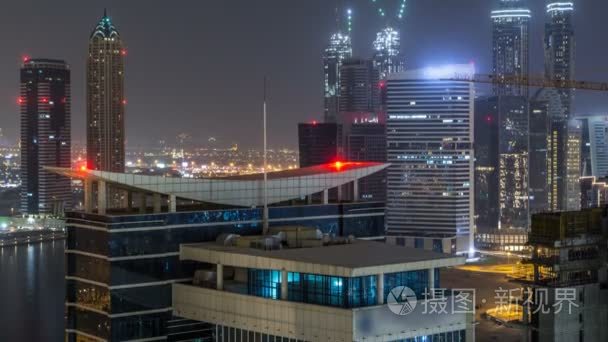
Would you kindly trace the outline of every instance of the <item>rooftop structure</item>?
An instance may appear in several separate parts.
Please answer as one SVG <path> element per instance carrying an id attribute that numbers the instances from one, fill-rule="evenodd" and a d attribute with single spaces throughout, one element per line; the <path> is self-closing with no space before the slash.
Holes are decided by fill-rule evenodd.
<path id="1" fill-rule="evenodd" d="M 192 260 L 209 263 L 219 262 L 224 265 L 237 267 L 254 268 L 264 268 L 269 265 L 280 269 L 286 267 L 279 264 L 289 263 L 289 270 L 294 272 L 311 273 L 334 276 L 353 277 L 372 275 L 380 273 L 386 273 L 455 266 L 465 263 L 464 257 L 437 253 L 421 249 L 405 249 L 399 246 L 364 240 L 345 241 L 334 245 L 322 245 L 322 240 L 316 240 L 320 243 L 316 246 L 305 248 L 284 248 L 272 250 L 267 250 L 256 248 L 225 245 L 212 242 L 188 245 L 182 245 L 180 249 L 180 255 L 183 260 Z M 275 231 L 280 232 L 282 227 L 277 227 Z M 315 241 L 315 239 L 307 239 L 303 241 Z"/>
<path id="2" fill-rule="evenodd" d="M 309 341 L 396 341 L 411 338 L 439 338 L 458 341 L 474 339 L 472 316 L 465 313 L 443 314 L 423 313 L 425 297 L 429 289 L 439 288 L 439 268 L 464 264 L 465 258 L 387 245 L 379 242 L 355 240 L 351 238 L 332 238 L 302 227 L 276 227 L 270 236 L 245 237 L 235 236 L 221 236 L 217 242 L 180 246 L 180 259 L 184 262 L 196 262 L 199 267 L 191 284 L 181 283 L 173 285 L 173 305 L 175 314 L 189 319 L 216 324 L 216 337 L 235 333 L 244 336 L 261 335 L 263 341 L 267 335 L 275 340 L 285 338 Z M 408 286 L 418 299 L 408 315 L 395 314 L 390 310 L 392 290 L 400 286 Z"/>
<path id="3" fill-rule="evenodd" d="M 217 204 L 238 207 L 258 207 L 264 205 L 263 186 L 263 175 L 254 175 L 207 179 L 175 178 L 119 173 L 95 170 L 79 169 L 48 168 L 48 170 L 70 177 L 85 180 L 85 187 L 91 187 L 93 182 L 115 188 L 121 188 L 146 197 L 148 193 L 153 195 L 155 211 L 160 211 L 163 196 L 168 198 L 169 211 L 177 211 L 177 200 L 182 200 Z M 323 202 L 328 203 L 327 191 L 332 188 L 339 188 L 352 183 L 353 193 L 358 193 L 356 180 L 387 168 L 389 164 L 365 162 L 337 162 L 293 170 L 268 173 L 268 204 L 274 204 L 299 199 L 319 193 L 323 194 Z M 97 208 L 98 212 L 104 213 L 107 208 L 105 201 L 105 196 L 99 195 L 104 191 L 98 191 Z M 85 191 L 85 205 L 87 212 L 92 212 L 93 206 L 92 191 Z"/>

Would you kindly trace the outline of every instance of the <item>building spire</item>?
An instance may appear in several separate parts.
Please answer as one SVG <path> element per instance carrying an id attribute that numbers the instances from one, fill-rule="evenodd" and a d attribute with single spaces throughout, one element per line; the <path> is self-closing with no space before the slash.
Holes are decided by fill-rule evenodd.
<path id="1" fill-rule="evenodd" d="M 104 12 L 103 16 L 104 18 L 107 17 L 107 8 L 104 8 Z"/>

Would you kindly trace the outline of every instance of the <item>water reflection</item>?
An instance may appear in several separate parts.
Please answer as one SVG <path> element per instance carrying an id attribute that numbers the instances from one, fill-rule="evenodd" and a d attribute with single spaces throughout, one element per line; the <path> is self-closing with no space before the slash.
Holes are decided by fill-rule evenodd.
<path id="1" fill-rule="evenodd" d="M 65 291 L 64 278 L 64 241 L 56 241 L 5 248 L 0 248 L 0 272 L 2 279 L 0 287 L 0 341 L 62 341 L 64 326 L 64 295 Z"/>

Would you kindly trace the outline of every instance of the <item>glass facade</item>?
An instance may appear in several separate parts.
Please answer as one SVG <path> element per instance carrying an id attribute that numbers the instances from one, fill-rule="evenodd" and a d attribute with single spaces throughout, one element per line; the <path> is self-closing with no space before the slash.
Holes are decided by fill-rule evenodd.
<path id="1" fill-rule="evenodd" d="M 167 323 L 171 318 L 171 283 L 192 278 L 196 263 L 179 261 L 179 248 L 180 244 L 213 241 L 222 233 L 234 233 L 242 235 L 261 234 L 262 209 L 230 209 L 205 211 L 116 216 L 105 216 L 75 212 L 67 213 L 67 270 L 66 301 L 69 305 L 67 328 L 114 341 L 167 336 L 170 341 L 173 333 Z M 325 233 L 339 235 L 353 235 L 357 237 L 384 235 L 384 203 L 362 203 L 280 207 L 270 208 L 271 226 L 299 225 L 317 228 Z M 260 276 L 251 291 L 270 298 L 280 298 L 280 286 L 272 288 L 264 276 Z M 193 328 L 202 331 L 199 335 L 178 328 L 180 336 L 199 338 L 209 337 L 210 332 L 193 324 Z M 106 316 L 83 308 L 105 312 L 110 315 L 121 314 L 119 318 L 110 319 Z M 68 334 L 68 341 L 76 341 L 76 334 Z M 275 279 L 271 273 L 270 280 Z"/>
<path id="2" fill-rule="evenodd" d="M 355 277 L 351 278 L 288 272 L 288 299 L 292 301 L 329 306 L 347 308 L 352 308 L 375 305 L 377 304 L 376 293 L 376 276 Z"/>
<path id="3" fill-rule="evenodd" d="M 354 277 L 353 278 L 288 272 L 288 301 L 345 308 L 352 308 L 376 305 L 376 285 L 377 281 L 376 276 Z M 256 296 L 273 299 L 281 299 L 281 271 L 275 270 L 265 270 L 251 269 L 247 271 L 249 276 L 248 287 L 248 294 Z"/>
<path id="4" fill-rule="evenodd" d="M 248 269 L 248 294 L 255 296 L 273 299 L 277 299 L 281 298 L 281 271 L 273 270 L 268 270 Z"/>

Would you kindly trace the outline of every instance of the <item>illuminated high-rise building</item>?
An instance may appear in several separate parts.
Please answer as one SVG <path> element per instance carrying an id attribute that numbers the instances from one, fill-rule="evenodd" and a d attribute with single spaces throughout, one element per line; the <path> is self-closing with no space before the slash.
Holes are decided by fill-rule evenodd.
<path id="1" fill-rule="evenodd" d="M 547 79 L 561 80 L 565 81 L 574 79 L 575 47 L 575 39 L 572 18 L 572 14 L 574 10 L 574 5 L 572 1 L 564 2 L 552 1 L 546 5 L 547 17 L 548 21 L 545 26 L 545 36 L 544 40 L 545 58 L 545 75 Z M 571 106 L 573 94 L 571 89 L 558 89 L 562 103 L 562 111 L 563 119 L 567 120 L 571 118 Z"/>
<path id="2" fill-rule="evenodd" d="M 341 77 L 340 73 L 343 62 L 347 59 L 352 57 L 352 48 L 350 35 L 338 31 L 331 36 L 329 44 L 326 48 L 323 55 L 324 71 L 324 118 L 325 122 L 335 122 L 339 111 L 339 100 L 341 85 Z"/>
<path id="3" fill-rule="evenodd" d="M 126 101 L 124 91 L 124 64 L 125 52 L 121 38 L 109 17 L 105 13 L 91 34 L 89 41 L 87 64 L 87 163 L 88 169 L 118 172 L 123 172 L 125 164 L 125 123 L 124 118 Z"/>
<path id="4" fill-rule="evenodd" d="M 455 74 L 474 75 L 474 68 L 470 65 L 452 65 L 391 74 L 387 82 L 388 90 L 387 115 L 387 157 L 390 164 L 387 177 L 387 233 L 389 242 L 444 252 L 469 252 L 473 242 L 473 202 L 474 198 L 473 181 L 473 125 L 474 97 L 473 84 L 466 82 L 441 80 Z"/>
<path id="5" fill-rule="evenodd" d="M 491 16 L 493 29 L 493 73 L 497 79 L 502 79 L 506 77 L 517 78 L 527 77 L 529 73 L 529 38 L 531 11 L 526 8 L 523 0 L 500 0 L 499 8 L 491 12 Z M 529 88 L 524 85 L 500 84 L 495 84 L 494 89 L 494 95 L 514 95 L 527 96 Z"/>
<path id="6" fill-rule="evenodd" d="M 373 58 L 374 64 L 379 71 L 381 79 L 386 79 L 389 74 L 403 71 L 405 66 L 404 58 L 401 50 L 400 35 L 398 31 L 391 27 L 388 27 L 377 33 L 375 41 L 373 42 L 374 54 Z"/>
<path id="7" fill-rule="evenodd" d="M 21 162 L 20 175 L 22 182 L 20 198 L 21 202 L 21 212 L 25 214 L 60 214 L 71 206 L 71 187 L 70 180 L 47 171 L 44 167 L 59 167 L 70 168 L 71 160 L 70 73 L 69 67 L 64 61 L 47 59 L 25 59 L 20 71 L 21 85 L 19 101 L 21 116 Z"/>
<path id="8" fill-rule="evenodd" d="M 479 99 L 476 103 L 475 118 L 475 161 L 476 220 L 478 229 L 519 228 L 528 228 L 528 154 L 528 100 L 522 96 L 494 96 L 487 98 Z"/>
<path id="9" fill-rule="evenodd" d="M 580 187 L 581 165 L 580 161 L 581 131 L 581 123 L 573 118 L 572 112 L 573 90 L 560 88 L 552 91 L 554 107 L 550 111 L 550 129 L 548 174 L 550 187 L 549 198 L 550 210 L 557 211 L 580 209 Z M 545 28 L 544 48 L 545 52 L 545 77 L 549 79 L 566 81 L 574 79 L 575 41 L 572 16 L 575 4 L 571 1 L 564 2 L 550 1 L 546 6 L 547 21 Z"/>

